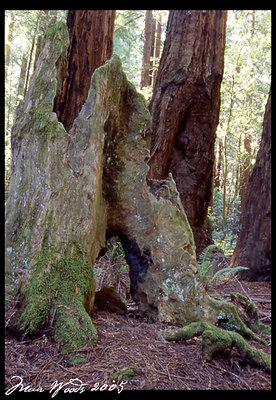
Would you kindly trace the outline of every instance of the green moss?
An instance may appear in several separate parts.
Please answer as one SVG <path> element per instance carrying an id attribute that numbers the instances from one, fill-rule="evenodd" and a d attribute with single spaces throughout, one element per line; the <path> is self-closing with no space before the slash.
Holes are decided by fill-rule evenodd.
<path id="1" fill-rule="evenodd" d="M 42 250 L 35 264 L 31 279 L 26 288 L 23 310 L 19 319 L 20 329 L 27 334 L 35 334 L 40 330 L 46 326 L 53 326 L 54 334 L 60 345 L 60 350 L 63 354 L 67 354 L 71 351 L 75 351 L 80 347 L 94 343 L 97 339 L 97 333 L 90 318 L 85 309 L 84 304 L 93 294 L 93 276 L 92 267 L 89 256 L 85 250 L 75 241 L 69 241 L 65 247 L 64 253 L 58 260 L 56 257 L 56 247 L 53 242 L 49 243 L 46 239 Z"/>
<path id="2" fill-rule="evenodd" d="M 53 23 L 48 25 L 47 29 L 43 38 L 41 47 L 45 46 L 45 41 L 50 40 L 50 50 L 54 53 L 63 51 L 64 47 L 64 45 L 68 46 L 69 42 L 69 36 L 67 27 L 65 23 L 61 21 L 57 21 L 59 22 Z"/>
<path id="3" fill-rule="evenodd" d="M 235 347 L 240 354 L 243 360 L 266 371 L 271 372 L 271 356 L 260 350 L 259 350 L 248 344 L 242 336 L 235 332 L 226 330 L 219 328 L 208 322 L 194 322 L 186 326 L 173 331 L 169 330 L 164 331 L 162 335 L 165 339 L 170 341 L 175 340 L 187 340 L 197 336 L 202 336 L 202 346 L 203 356 L 205 360 L 212 360 L 216 354 L 228 351 Z"/>
<path id="4" fill-rule="evenodd" d="M 55 339 L 59 344 L 61 353 L 66 355 L 73 351 L 75 351 L 84 346 L 89 346 L 95 343 L 97 339 L 97 333 L 91 319 L 81 304 L 77 305 L 73 304 L 70 306 L 59 304 L 56 309 L 57 311 L 55 317 L 56 321 L 54 327 Z"/>
<path id="5" fill-rule="evenodd" d="M 206 328 L 202 333 L 202 347 L 203 355 L 205 360 L 211 360 L 215 353 L 224 352 L 231 347 L 232 343 L 230 332 L 224 330 L 216 327 L 210 324 L 206 324 Z"/>
<path id="6" fill-rule="evenodd" d="M 26 134 L 30 134 L 30 140 L 32 140 L 32 136 L 36 135 L 44 140 L 48 139 L 52 140 L 64 136 L 66 132 L 53 113 L 54 100 L 57 90 L 60 91 L 61 82 L 63 78 L 67 73 L 65 60 L 67 48 L 69 44 L 69 37 L 67 27 L 62 21 L 48 26 L 42 42 L 42 49 L 49 40 L 49 48 L 48 53 L 44 53 L 44 59 L 35 72 L 23 104 L 25 105 L 20 108 L 23 117 L 22 124 L 22 128 L 17 133 L 18 137 Z M 26 107 L 28 107 L 28 111 L 26 114 Z"/>
<path id="7" fill-rule="evenodd" d="M 196 336 L 200 336 L 208 326 L 209 324 L 206 322 L 193 322 L 183 327 L 176 330 L 167 330 L 163 333 L 165 333 L 165 339 L 171 341 L 183 340 L 187 340 L 192 338 Z"/>
<path id="8" fill-rule="evenodd" d="M 132 366 L 134 367 L 128 368 L 123 368 L 113 373 L 110 378 L 113 381 L 117 381 L 119 378 L 124 379 L 129 379 L 133 377 L 138 374 L 139 374 L 140 370 L 140 368 L 136 365 Z"/>
<path id="9" fill-rule="evenodd" d="M 231 301 L 234 303 L 244 322 L 252 331 L 256 333 L 260 333 L 271 334 L 271 327 L 262 323 L 259 318 L 259 314 L 257 308 L 253 302 L 249 300 L 246 296 L 238 292 L 231 292 Z"/>
<path id="10" fill-rule="evenodd" d="M 23 338 L 27 335 L 32 335 L 36 332 L 42 329 L 45 325 L 47 321 L 49 314 L 49 301 L 47 297 L 47 281 L 43 274 L 36 271 L 33 275 L 30 282 L 27 286 L 25 291 L 24 302 L 21 311 L 24 310 L 20 315 L 19 320 L 19 324 L 20 330 L 24 332 Z"/>
<path id="11" fill-rule="evenodd" d="M 261 350 L 255 348 L 247 343 L 243 337 L 236 332 L 226 331 L 211 325 L 203 332 L 202 337 L 203 341 L 202 344 L 204 359 L 207 360 L 211 360 L 217 352 L 225 352 L 226 350 L 230 350 L 235 347 L 240 354 L 243 360 L 247 361 L 253 365 L 258 367 L 269 372 L 271 371 L 271 357 L 267 354 Z"/>
<path id="12" fill-rule="evenodd" d="M 224 329 L 233 331 L 238 333 L 244 337 L 250 339 L 254 340 L 262 344 L 267 344 L 265 340 L 254 334 L 252 330 L 248 327 L 245 324 L 241 319 L 234 304 L 225 302 L 217 302 L 216 306 L 218 309 L 217 326 L 218 326 Z"/>

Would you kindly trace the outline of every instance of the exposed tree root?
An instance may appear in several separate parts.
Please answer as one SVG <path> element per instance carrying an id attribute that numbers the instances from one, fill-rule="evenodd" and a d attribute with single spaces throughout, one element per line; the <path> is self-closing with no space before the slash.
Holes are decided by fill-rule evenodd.
<path id="1" fill-rule="evenodd" d="M 247 343 L 244 338 L 250 339 L 258 342 L 267 345 L 267 341 L 255 334 L 260 332 L 270 334 L 271 330 L 270 327 L 260 322 L 256 306 L 245 296 L 237 292 L 231 294 L 232 303 L 224 302 L 213 303 L 218 307 L 218 319 L 215 325 L 209 322 L 193 322 L 181 328 L 174 330 L 166 330 L 161 333 L 162 337 L 169 341 L 180 340 L 187 340 L 197 336 L 202 336 L 202 347 L 203 355 L 205 360 L 211 360 L 216 353 L 221 353 L 235 348 L 240 354 L 243 360 L 268 372 L 271 372 L 271 356 L 262 351 L 255 348 Z"/>
<path id="2" fill-rule="evenodd" d="M 209 322 L 193 322 L 183 327 L 176 330 L 166 330 L 161 333 L 161 336 L 168 341 L 187 340 L 197 336 L 202 336 L 202 346 L 203 356 L 205 360 L 211 360 L 216 353 L 221 353 L 235 348 L 240 354 L 243 360 L 268 372 L 271 372 L 271 356 L 262 351 L 255 348 L 246 342 L 243 336 L 252 339 L 262 343 L 266 343 L 265 341 L 257 336 L 240 320 L 240 326 L 239 333 L 229 330 L 229 324 L 224 326 L 223 328 L 216 326 Z M 234 314 L 238 313 L 237 312 L 233 304 L 228 303 L 227 306 L 231 305 L 236 312 Z M 235 314 L 235 319 L 237 323 L 237 317 Z"/>
<path id="3" fill-rule="evenodd" d="M 250 318 L 246 319 L 242 314 L 242 320 L 239 313 L 240 309 L 237 309 L 233 303 L 223 302 L 217 302 L 216 306 L 218 310 L 218 316 L 216 324 L 217 327 L 224 329 L 228 331 L 233 331 L 239 334 L 247 339 L 251 339 L 267 346 L 267 342 L 262 338 L 256 335 L 253 331 L 249 325 Z M 255 332 L 262 332 L 256 329 Z"/>
<path id="4" fill-rule="evenodd" d="M 225 352 L 234 348 L 239 352 L 243 360 L 266 371 L 271 372 L 271 356 L 255 348 L 247 343 L 244 338 L 254 340 L 262 344 L 267 345 L 266 341 L 255 333 L 261 333 L 270 334 L 272 328 L 260 322 L 257 307 L 248 298 L 240 293 L 236 292 L 231 294 L 231 299 L 234 303 L 220 302 L 214 303 L 218 309 L 218 317 L 216 325 L 209 322 L 193 322 L 181 328 L 174 330 L 166 330 L 160 335 L 167 340 L 187 340 L 197 336 L 202 336 L 202 347 L 203 355 L 205 360 L 211 360 L 215 354 Z"/>
<path id="5" fill-rule="evenodd" d="M 231 302 L 233 302 L 242 320 L 253 332 L 257 333 L 261 332 L 267 334 L 271 334 L 271 327 L 261 322 L 259 318 L 259 314 L 255 304 L 242 294 L 238 292 L 231 292 Z"/>

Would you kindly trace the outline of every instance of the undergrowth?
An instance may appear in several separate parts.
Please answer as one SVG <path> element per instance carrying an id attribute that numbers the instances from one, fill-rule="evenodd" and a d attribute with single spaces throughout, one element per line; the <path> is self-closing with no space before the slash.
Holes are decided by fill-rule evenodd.
<path id="1" fill-rule="evenodd" d="M 211 290 L 214 285 L 220 283 L 228 277 L 248 268 L 246 267 L 237 266 L 232 268 L 228 267 L 223 268 L 216 271 L 216 267 L 218 263 L 217 259 L 212 259 L 213 252 L 219 248 L 215 245 L 208 245 L 202 252 L 199 257 L 198 263 L 199 269 L 199 273 L 202 280 L 204 286 L 207 291 Z"/>

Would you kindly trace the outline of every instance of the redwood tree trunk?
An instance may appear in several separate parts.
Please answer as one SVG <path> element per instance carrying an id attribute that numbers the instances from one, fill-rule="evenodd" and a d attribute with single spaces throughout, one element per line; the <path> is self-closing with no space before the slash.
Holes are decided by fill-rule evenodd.
<path id="1" fill-rule="evenodd" d="M 259 280 L 265 280 L 270 279 L 271 265 L 271 91 L 269 95 L 264 118 L 261 144 L 257 155 L 256 162 L 252 169 L 248 182 L 242 217 L 242 226 L 231 262 L 232 266 L 246 266 L 250 268 L 242 276 Z"/>
<path id="2" fill-rule="evenodd" d="M 176 182 L 180 197 L 192 228 L 198 252 L 211 243 L 211 230 L 207 221 L 207 213 L 212 197 L 212 184 L 213 176 L 215 135 L 219 117 L 220 97 L 220 86 L 223 74 L 223 68 L 227 11 L 221 10 L 176 10 L 170 11 L 167 28 L 167 34 L 150 108 L 153 120 L 153 130 L 151 142 L 151 153 L 149 178 L 164 179 L 171 171 Z"/>
<path id="3" fill-rule="evenodd" d="M 54 111 L 57 113 L 59 121 L 63 123 L 67 132 L 71 128 L 74 120 L 79 113 L 87 97 L 90 84 L 90 80 L 94 70 L 105 63 L 105 61 L 111 58 L 113 50 L 113 35 L 115 16 L 115 10 L 68 10 L 67 25 L 69 30 L 70 44 L 68 51 L 68 68 L 69 76 L 64 79 L 61 93 L 55 97 Z"/>

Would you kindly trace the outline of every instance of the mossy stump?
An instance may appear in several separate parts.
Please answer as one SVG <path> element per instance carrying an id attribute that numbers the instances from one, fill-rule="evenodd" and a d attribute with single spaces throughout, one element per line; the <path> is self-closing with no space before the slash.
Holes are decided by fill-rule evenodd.
<path id="1" fill-rule="evenodd" d="M 17 109 L 17 116 L 12 132 L 12 160 L 10 189 L 6 205 L 6 267 L 9 284 L 18 299 L 18 309 L 10 321 L 11 328 L 17 330 L 21 335 L 34 337 L 45 331 L 52 333 L 63 354 L 76 355 L 79 348 L 92 345 L 97 339 L 97 333 L 90 316 L 94 306 L 95 290 L 93 266 L 109 235 L 117 235 L 121 240 L 130 269 L 131 293 L 138 305 L 139 311 L 156 320 L 186 325 L 188 321 L 202 321 L 220 325 L 246 337 L 255 338 L 254 333 L 241 321 L 233 304 L 216 301 L 208 296 L 203 286 L 197 266 L 193 234 L 172 176 L 160 181 L 148 179 L 150 153 L 148 148 L 151 132 L 151 118 L 144 98 L 126 78 L 119 58 L 115 55 L 93 74 L 87 99 L 68 133 L 53 111 L 54 100 L 63 78 L 66 74 L 66 58 L 68 42 L 68 32 L 65 24 L 58 23 L 47 30 L 37 65 L 24 100 Z M 243 349 L 236 337 L 231 336 L 232 343 Z M 206 341 L 213 341 L 207 329 Z"/>

